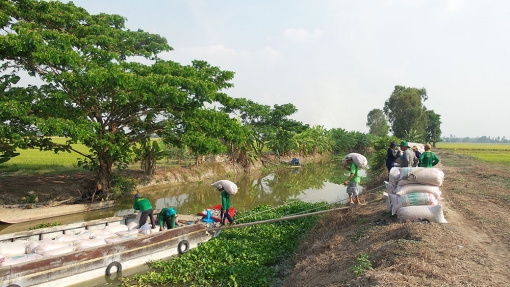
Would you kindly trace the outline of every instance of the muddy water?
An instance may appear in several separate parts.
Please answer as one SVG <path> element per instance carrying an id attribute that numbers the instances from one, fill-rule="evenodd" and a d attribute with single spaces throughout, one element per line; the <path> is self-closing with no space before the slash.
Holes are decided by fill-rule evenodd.
<path id="1" fill-rule="evenodd" d="M 270 171 L 253 172 L 232 178 L 228 177 L 220 177 L 196 183 L 166 185 L 155 187 L 149 187 L 139 190 L 140 194 L 150 199 L 155 209 L 159 209 L 169 206 L 175 207 L 179 214 L 195 214 L 207 208 L 221 203 L 220 193 L 216 191 L 210 184 L 221 179 L 228 179 L 236 183 L 239 188 L 238 193 L 231 197 L 232 204 L 238 210 L 249 210 L 261 204 L 276 206 L 289 199 L 298 199 L 310 202 L 345 202 L 348 196 L 342 183 L 348 176 L 348 171 L 342 168 L 339 162 L 326 161 L 298 167 L 283 166 L 276 170 Z M 115 207 L 111 209 L 71 215 L 11 225 L 0 224 L 0 234 L 12 233 L 26 230 L 39 224 L 57 222 L 65 224 L 133 213 L 132 205 L 133 201 L 132 195 L 127 195 L 122 198 L 118 199 Z M 360 175 L 364 175 L 364 171 L 360 171 Z"/>

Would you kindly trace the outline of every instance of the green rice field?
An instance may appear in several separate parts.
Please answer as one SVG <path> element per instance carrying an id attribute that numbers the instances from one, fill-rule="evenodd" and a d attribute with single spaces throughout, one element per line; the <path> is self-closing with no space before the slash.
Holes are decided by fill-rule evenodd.
<path id="1" fill-rule="evenodd" d="M 461 154 L 469 155 L 479 159 L 487 162 L 497 164 L 501 164 L 510 167 L 510 144 L 484 143 L 461 143 L 445 142 L 441 142 L 436 144 L 437 148 L 443 149 L 452 150 L 456 153 Z"/>

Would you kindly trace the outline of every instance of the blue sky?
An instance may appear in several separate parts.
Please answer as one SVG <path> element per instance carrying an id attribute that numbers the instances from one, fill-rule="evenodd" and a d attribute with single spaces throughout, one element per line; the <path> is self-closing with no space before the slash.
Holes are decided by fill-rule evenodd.
<path id="1" fill-rule="evenodd" d="M 510 128 L 506 127 L 510 119 L 510 36 L 510 1 L 417 0 L 339 1 L 320 0 L 238 1 L 174 0 L 170 1 L 94 0 L 72 1 L 93 14 L 101 13 L 118 14 L 127 18 L 127 27 L 162 35 L 174 49 L 160 57 L 187 65 L 194 59 L 204 60 L 215 66 L 235 72 L 234 87 L 226 91 L 230 96 L 247 98 L 266 105 L 293 103 L 299 110 L 292 118 L 308 124 L 354 131 L 368 132 L 366 117 L 370 110 L 383 107 L 396 85 L 427 89 L 429 99 L 424 103 L 426 107 L 441 115 L 443 136 L 505 136 L 510 140 Z"/>

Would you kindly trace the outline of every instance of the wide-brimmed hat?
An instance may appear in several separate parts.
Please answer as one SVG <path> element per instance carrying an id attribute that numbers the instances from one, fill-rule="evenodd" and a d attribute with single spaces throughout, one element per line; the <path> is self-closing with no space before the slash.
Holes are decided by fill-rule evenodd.
<path id="1" fill-rule="evenodd" d="M 412 148 L 413 150 L 417 150 L 419 148 L 417 146 L 413 146 Z"/>
<path id="2" fill-rule="evenodd" d="M 137 192 L 134 196 L 135 199 L 140 197 L 142 196 L 138 193 Z"/>
<path id="3" fill-rule="evenodd" d="M 398 146 L 410 148 L 407 141 L 401 141 L 400 145 Z"/>

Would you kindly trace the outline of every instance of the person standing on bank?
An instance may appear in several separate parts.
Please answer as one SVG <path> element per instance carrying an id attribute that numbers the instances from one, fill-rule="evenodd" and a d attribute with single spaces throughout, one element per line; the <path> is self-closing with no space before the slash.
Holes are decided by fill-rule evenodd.
<path id="1" fill-rule="evenodd" d="M 134 195 L 134 199 L 135 199 L 133 207 L 134 210 L 139 210 L 141 213 L 139 224 L 139 227 L 142 227 L 146 222 L 147 224 L 147 219 L 149 216 L 152 227 L 152 229 L 156 228 L 154 219 L 153 214 L 153 208 L 149 200 L 146 198 L 137 193 L 137 194 Z"/>
<path id="2" fill-rule="evenodd" d="M 436 154 L 431 151 L 430 152 L 431 146 L 430 144 L 426 144 L 424 148 L 425 150 L 425 152 L 421 155 L 420 160 L 420 166 L 423 167 L 430 168 L 436 165 L 440 161 Z"/>
<path id="3" fill-rule="evenodd" d="M 402 141 L 400 144 L 400 148 L 403 152 L 402 153 L 401 163 L 401 167 L 412 167 L 414 162 L 415 154 L 410 148 L 407 141 Z"/>
<path id="4" fill-rule="evenodd" d="M 158 219 L 160 228 L 160 232 L 164 230 L 164 225 L 166 222 L 167 228 L 168 229 L 174 229 L 178 221 L 177 211 L 172 207 L 167 207 L 169 208 L 163 208 L 158 215 Z"/>
<path id="5" fill-rule="evenodd" d="M 395 142 L 391 142 L 391 143 L 388 149 L 387 150 L 386 160 L 386 164 L 388 171 L 388 172 L 394 167 L 395 161 L 398 157 L 397 146 Z"/>
<path id="6" fill-rule="evenodd" d="M 360 177 L 358 174 L 358 169 L 357 165 L 353 162 L 352 158 L 348 158 L 346 161 L 347 165 L 345 168 L 350 171 L 350 174 L 348 178 L 344 181 L 344 185 L 348 186 L 347 187 L 347 192 L 349 196 L 350 205 L 351 204 L 360 204 L 359 195 L 359 187 Z"/>
<path id="7" fill-rule="evenodd" d="M 233 219 L 229 213 L 228 212 L 231 206 L 230 195 L 230 194 L 226 192 L 221 184 L 216 185 L 218 191 L 221 191 L 222 204 L 220 220 L 222 226 L 226 225 L 225 224 L 225 219 L 229 220 L 230 225 L 234 225 L 235 223 Z"/>

